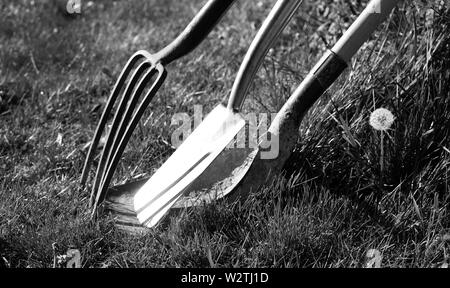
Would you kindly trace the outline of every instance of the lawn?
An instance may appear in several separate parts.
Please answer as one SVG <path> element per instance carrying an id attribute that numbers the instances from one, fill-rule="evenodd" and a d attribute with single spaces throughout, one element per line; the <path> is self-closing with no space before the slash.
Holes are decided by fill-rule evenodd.
<path id="1" fill-rule="evenodd" d="M 442 267 L 450 263 L 450 188 L 449 184 L 450 142 L 450 9 L 448 1 L 403 1 L 354 58 L 347 71 L 314 106 L 302 122 L 297 146 L 281 175 L 275 175 L 260 189 L 251 193 L 247 201 L 231 203 L 217 202 L 172 216 L 166 223 L 139 235 L 126 234 L 115 227 L 111 217 L 105 216 L 90 222 L 89 190 L 80 188 L 79 181 L 88 146 L 114 83 L 127 60 L 137 50 L 158 51 L 175 38 L 206 0 L 112 0 L 82 1 L 81 15 L 67 15 L 64 0 L 3 0 L 0 4 L 0 198 L 0 267 L 52 267 L 54 254 L 61 255 L 71 246 L 81 251 L 82 267 L 364 267 L 367 250 L 376 249 L 382 256 L 382 267 Z M 192 115 L 195 105 L 202 105 L 205 115 L 219 102 L 226 100 L 245 52 L 275 0 L 260 1 L 238 1 L 203 43 L 189 55 L 167 66 L 168 77 L 136 129 L 115 174 L 114 185 L 150 175 L 175 151 L 170 142 L 176 125 L 170 125 L 173 114 L 183 112 Z M 243 110 L 276 113 L 327 48 L 333 44 L 363 9 L 368 1 L 345 0 L 321 1 L 305 0 L 298 12 L 268 55 L 252 86 Z M 382 107 L 391 110 L 396 120 L 384 137 L 369 125 L 370 112 Z"/>

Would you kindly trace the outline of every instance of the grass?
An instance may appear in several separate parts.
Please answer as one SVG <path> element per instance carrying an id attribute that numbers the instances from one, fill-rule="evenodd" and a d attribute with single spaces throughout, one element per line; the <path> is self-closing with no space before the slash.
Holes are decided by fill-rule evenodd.
<path id="1" fill-rule="evenodd" d="M 301 124 L 299 144 L 285 167 L 285 172 L 251 195 L 245 202 L 228 205 L 216 203 L 171 218 L 168 224 L 149 231 L 144 235 L 127 235 L 115 228 L 111 219 L 105 217 L 94 223 L 89 222 L 88 191 L 79 190 L 78 184 L 86 149 L 112 86 L 127 58 L 138 49 L 157 50 L 173 39 L 205 1 L 99 1 L 84 9 L 81 16 L 71 17 L 62 12 L 66 1 L 8 1 L 1 2 L 0 38 L 0 267 L 51 267 L 53 262 L 52 244 L 56 243 L 57 253 L 61 254 L 71 246 L 82 250 L 82 267 L 362 267 L 367 250 L 376 249 L 383 253 L 382 267 L 439 267 L 449 262 L 449 222 L 450 104 L 450 8 L 445 1 L 405 1 L 364 47 L 351 63 L 351 69 L 316 104 Z M 175 112 L 192 112 L 193 105 L 202 104 L 205 112 L 227 97 L 241 60 L 261 21 L 275 1 L 256 3 L 240 0 L 197 51 L 168 66 L 168 78 L 135 132 L 115 176 L 116 184 L 138 176 L 149 175 L 174 151 L 169 144 L 171 131 L 170 118 Z M 267 58 L 247 99 L 244 110 L 276 112 L 323 52 L 357 16 L 367 1 L 306 1 Z M 380 135 L 368 125 L 370 113 L 380 106 L 391 110 L 396 118 L 392 128 L 384 136 L 384 173 L 380 173 Z"/>

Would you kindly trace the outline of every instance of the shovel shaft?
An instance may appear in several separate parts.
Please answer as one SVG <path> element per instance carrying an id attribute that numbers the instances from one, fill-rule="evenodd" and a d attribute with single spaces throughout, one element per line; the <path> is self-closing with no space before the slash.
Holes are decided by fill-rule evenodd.
<path id="1" fill-rule="evenodd" d="M 242 105 L 250 85 L 266 54 L 290 20 L 303 1 L 301 0 L 278 0 L 255 37 L 247 53 L 239 70 L 233 86 L 228 104 L 228 109 L 239 111 Z"/>
<path id="2" fill-rule="evenodd" d="M 163 65 L 168 64 L 177 59 L 182 57 L 190 52 L 194 49 L 201 43 L 220 20 L 236 0 L 209 0 L 178 37 L 164 49 L 154 55 L 154 56 Z"/>

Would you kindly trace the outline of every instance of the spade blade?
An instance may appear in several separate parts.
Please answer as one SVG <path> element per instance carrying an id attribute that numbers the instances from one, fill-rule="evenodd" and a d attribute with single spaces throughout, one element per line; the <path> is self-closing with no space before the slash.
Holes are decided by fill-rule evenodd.
<path id="1" fill-rule="evenodd" d="M 234 138 L 239 131 L 244 127 L 245 121 L 242 116 L 236 113 L 221 104 L 214 109 L 173 154 L 138 191 L 134 197 L 134 208 L 139 222 L 148 227 L 153 227 L 165 214 L 176 201 L 181 197 L 183 193 L 210 165 L 214 160 L 222 151 Z"/>

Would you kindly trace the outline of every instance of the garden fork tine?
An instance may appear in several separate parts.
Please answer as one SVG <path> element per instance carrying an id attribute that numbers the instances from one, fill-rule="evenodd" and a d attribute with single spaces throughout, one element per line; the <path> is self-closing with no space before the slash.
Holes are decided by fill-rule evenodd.
<path id="1" fill-rule="evenodd" d="M 140 95 L 145 88 L 145 80 L 150 80 L 156 73 L 160 74 L 148 94 L 147 104 L 160 87 L 166 75 L 163 65 L 166 65 L 179 58 L 187 54 L 201 43 L 235 1 L 236 0 L 209 0 L 179 36 L 171 43 L 166 47 L 157 53 L 152 55 L 145 51 L 140 51 L 136 53 L 131 57 L 122 71 L 112 91 L 111 95 L 103 112 L 86 158 L 81 177 L 81 186 L 84 188 L 96 149 L 99 143 L 107 122 L 108 117 L 127 80 L 134 68 L 136 69 L 130 79 L 129 83 L 125 89 L 125 94 L 120 102 L 111 131 L 108 136 L 107 144 L 111 144 L 120 134 L 116 133 L 120 123 L 125 124 L 127 119 L 121 117 L 121 112 L 123 113 L 127 106 L 128 101 L 131 95 L 133 100 L 131 104 L 136 105 Z M 106 158 L 113 149 L 105 144 L 102 159 L 98 168 L 95 187 L 96 188 L 102 183 L 101 178 L 107 162 Z M 140 91 L 134 89 L 135 83 L 143 76 L 139 83 Z M 137 68 L 135 68 L 136 64 L 145 59 Z M 128 138 L 124 140 L 124 144 L 128 143 Z M 91 204 L 95 196 L 91 195 Z M 93 195 L 97 190 L 93 189 Z M 144 76 L 141 74 L 147 71 Z M 126 114 L 130 116 L 131 112 Z"/>
<path id="2" fill-rule="evenodd" d="M 120 91 L 129 75 L 133 67 L 139 60 L 144 58 L 145 56 L 139 51 L 130 58 L 125 66 L 121 72 L 119 77 L 115 84 L 111 94 L 101 116 L 100 120 L 93 137 L 84 165 L 81 177 L 81 184 L 83 188 L 86 182 L 88 175 L 89 169 L 95 155 L 95 151 L 100 141 L 100 139 L 107 123 L 108 117 L 112 110 L 115 102 L 118 96 Z"/>
<path id="3" fill-rule="evenodd" d="M 148 71 L 141 79 L 135 90 L 131 97 L 131 102 L 126 111 L 124 117 L 120 118 L 119 114 L 116 114 L 113 125 L 115 127 L 110 131 L 105 148 L 102 154 L 100 165 L 98 167 L 95 183 L 91 197 L 91 203 L 95 206 L 103 200 L 106 191 L 122 154 L 134 130 L 150 102 L 162 84 L 167 74 L 162 65 L 158 64 L 154 69 Z M 143 98 L 138 108 L 137 112 L 133 115 L 134 108 L 136 105 L 140 96 L 146 87 L 145 83 L 152 78 L 156 71 L 158 72 L 158 76 L 152 87 Z M 116 157 L 112 159 L 112 154 Z"/>
<path id="4" fill-rule="evenodd" d="M 141 63 L 135 71 L 126 87 L 114 118 L 113 123 L 103 150 L 96 174 L 90 200 L 91 205 L 96 205 L 97 202 L 102 200 L 102 193 L 97 193 L 104 182 L 103 179 L 109 165 L 111 155 L 116 150 L 118 138 L 123 134 L 124 128 L 132 115 L 135 107 L 142 93 L 147 86 L 147 84 L 155 74 L 158 74 L 157 78 L 143 100 L 147 105 L 141 105 L 142 110 L 141 116 L 152 99 L 161 86 L 166 77 L 167 73 L 162 65 L 156 63 L 151 55 L 147 55 L 147 59 Z M 130 135 L 141 117 L 132 122 L 137 122 L 130 130 Z M 131 135 L 126 137 L 125 144 L 126 146 Z M 128 101 L 130 103 L 127 108 Z M 142 53 L 146 53 L 144 50 Z"/>

